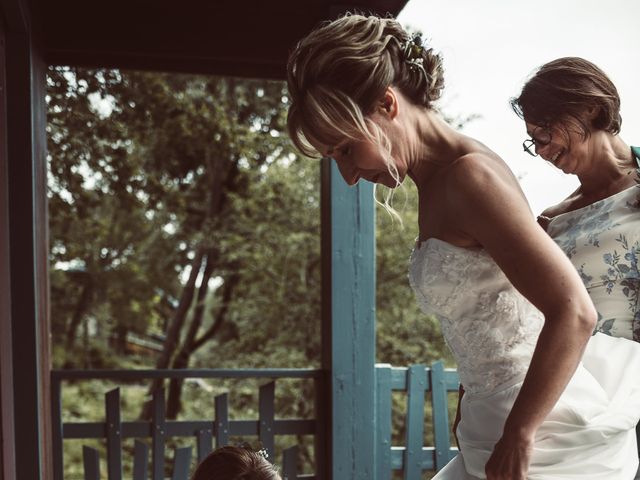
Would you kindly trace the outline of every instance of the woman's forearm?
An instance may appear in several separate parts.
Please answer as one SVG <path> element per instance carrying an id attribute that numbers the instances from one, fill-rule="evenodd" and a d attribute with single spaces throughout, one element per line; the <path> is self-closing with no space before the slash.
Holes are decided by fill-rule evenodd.
<path id="1" fill-rule="evenodd" d="M 575 371 L 580 361 L 595 324 L 595 310 L 587 307 L 580 312 L 565 313 L 555 317 L 547 317 L 539 338 L 526 376 L 520 391 L 505 424 L 504 434 L 528 437 L 533 437 L 538 428 L 555 405 Z"/>

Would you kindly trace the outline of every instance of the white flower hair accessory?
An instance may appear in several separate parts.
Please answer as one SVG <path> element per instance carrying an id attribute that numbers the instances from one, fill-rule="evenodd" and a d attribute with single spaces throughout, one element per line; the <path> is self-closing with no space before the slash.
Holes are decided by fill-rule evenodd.
<path id="1" fill-rule="evenodd" d="M 401 48 L 404 62 L 409 65 L 410 70 L 415 71 L 420 71 L 424 74 L 425 79 L 429 79 L 423 64 L 424 60 L 423 56 L 424 48 L 422 44 L 422 39 L 420 35 L 416 34 L 401 44 Z"/>

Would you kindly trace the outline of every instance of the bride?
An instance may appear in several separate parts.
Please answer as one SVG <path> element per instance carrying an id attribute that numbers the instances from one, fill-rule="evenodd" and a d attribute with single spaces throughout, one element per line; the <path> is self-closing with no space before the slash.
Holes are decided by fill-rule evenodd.
<path id="1" fill-rule="evenodd" d="M 419 194 L 419 238 L 410 259 L 410 283 L 423 310 L 438 316 L 446 340 L 455 357 L 464 389 L 457 432 L 461 453 L 434 478 L 439 479 L 632 479 L 638 464 L 634 428 L 640 415 L 640 344 L 599 334 L 591 337 L 597 315 L 578 275 L 564 254 L 536 223 L 516 179 L 501 158 L 483 144 L 452 129 L 433 108 L 443 88 L 442 58 L 407 34 L 394 19 L 348 15 L 317 28 L 298 43 L 288 62 L 288 83 L 291 100 L 287 127 L 294 143 L 304 155 L 333 157 L 345 181 L 352 185 L 363 179 L 395 189 L 408 176 L 417 186 Z"/>

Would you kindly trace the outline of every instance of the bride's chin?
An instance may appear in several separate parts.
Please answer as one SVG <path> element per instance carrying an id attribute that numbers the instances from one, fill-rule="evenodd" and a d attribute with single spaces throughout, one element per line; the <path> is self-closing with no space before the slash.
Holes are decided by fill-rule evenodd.
<path id="1" fill-rule="evenodd" d="M 386 187 L 392 189 L 394 189 L 400 186 L 401 182 L 396 183 L 396 181 L 392 179 L 389 180 L 391 181 L 379 182 L 378 184 Z"/>

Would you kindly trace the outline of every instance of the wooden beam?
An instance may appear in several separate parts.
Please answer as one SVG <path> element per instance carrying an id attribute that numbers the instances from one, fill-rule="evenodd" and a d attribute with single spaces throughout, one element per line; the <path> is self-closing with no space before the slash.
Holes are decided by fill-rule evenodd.
<path id="1" fill-rule="evenodd" d="M 19 32 L 24 33 L 30 31 L 30 20 L 29 9 L 26 0 L 0 0 L 0 10 L 4 19 L 5 32 Z"/>
<path id="2" fill-rule="evenodd" d="M 323 275 L 323 367 L 330 371 L 331 396 L 331 426 L 330 441 L 331 471 L 328 477 L 337 480 L 346 478 L 368 480 L 375 478 L 375 323 L 375 218 L 373 185 L 363 180 L 351 188 L 344 182 L 334 162 L 325 159 L 323 167 Z"/>
<path id="3" fill-rule="evenodd" d="M 81 0 L 32 0 L 38 17 L 47 20 L 42 26 L 45 49 L 45 60 L 51 64 L 183 72 L 284 79 L 287 56 L 297 41 L 321 22 L 347 11 L 373 12 L 384 16 L 388 13 L 398 14 L 407 0 L 355 0 L 335 2 L 331 0 L 276 0 L 268 2 L 260 0 L 245 0 L 206 2 L 190 2 L 187 8 L 177 4 L 172 0 L 157 0 L 152 3 L 111 0 L 108 9 L 102 9 L 99 16 Z"/>

